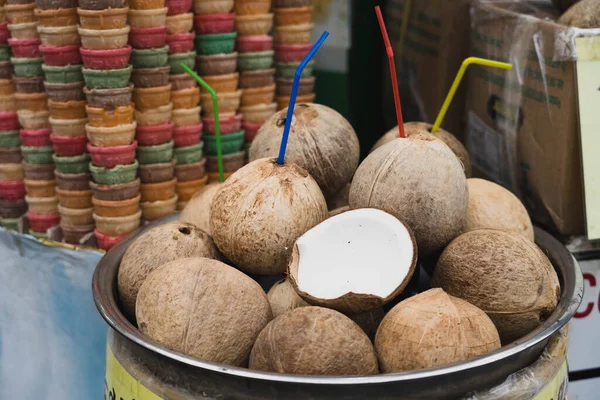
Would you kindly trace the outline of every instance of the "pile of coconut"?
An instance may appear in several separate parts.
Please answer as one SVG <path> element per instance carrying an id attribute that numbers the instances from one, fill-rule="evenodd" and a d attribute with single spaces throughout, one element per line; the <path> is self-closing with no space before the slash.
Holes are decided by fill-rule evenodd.
<path id="1" fill-rule="evenodd" d="M 528 334 L 551 315 L 559 300 L 560 286 L 556 272 L 545 254 L 535 245 L 532 225 L 524 206 L 513 194 L 492 182 L 472 178 L 468 154 L 458 140 L 448 132 L 429 133 L 429 124 L 406 123 L 406 138 L 399 138 L 397 128 L 383 137 L 368 157 L 359 165 L 359 143 L 353 128 L 339 113 L 319 104 L 298 104 L 295 110 L 284 164 L 278 164 L 276 160 L 287 110 L 277 113 L 260 129 L 250 148 L 250 162 L 222 183 L 210 185 L 189 203 L 178 221 L 158 226 L 137 237 L 123 257 L 118 274 L 118 290 L 123 313 L 150 339 L 172 350 L 206 361 L 276 373 L 311 375 L 367 375 L 437 367 L 478 357 Z"/>

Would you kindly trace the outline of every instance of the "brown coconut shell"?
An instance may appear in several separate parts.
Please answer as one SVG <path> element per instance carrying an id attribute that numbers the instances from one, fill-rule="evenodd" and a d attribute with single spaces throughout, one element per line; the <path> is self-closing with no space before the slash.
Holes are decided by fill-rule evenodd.
<path id="1" fill-rule="evenodd" d="M 466 178 L 461 164 L 449 147 L 428 133 L 412 135 L 406 138 L 398 138 L 377 149 L 364 160 L 356 171 L 350 190 L 350 205 L 351 209 L 364 208 L 378 208 L 391 214 L 408 225 L 416 239 L 420 256 L 424 258 L 435 256 L 441 252 L 446 245 L 463 231 L 465 222 L 468 202 L 468 192 Z"/>
<path id="2" fill-rule="evenodd" d="M 136 309 L 139 327 L 142 333 L 168 348 L 206 361 L 235 366 L 240 366 L 246 361 L 254 342 L 261 331 L 272 318 L 270 307 L 264 292 L 258 284 L 240 271 L 221 262 L 205 258 L 188 258 L 173 261 L 164 265 L 150 274 L 140 289 Z"/>
<path id="3" fill-rule="evenodd" d="M 522 235 L 498 230 L 481 229 L 463 234 L 452 242 L 443 252 L 435 268 L 431 286 L 440 287 L 450 294 L 464 299 L 485 311 L 496 325 L 503 343 L 509 343 L 527 334 L 548 318 L 556 307 L 560 296 L 560 284 L 556 273 L 550 261 L 536 245 Z"/>
<path id="4" fill-rule="evenodd" d="M 301 307 L 280 316 L 269 323 L 257 338 L 250 356 L 250 368 L 256 370 L 289 374 L 338 376 L 349 375 L 373 375 L 378 373 L 378 366 L 374 348 L 367 336 L 356 323 L 342 314 L 333 310 L 317 307 Z"/>
<path id="5" fill-rule="evenodd" d="M 553 5 L 561 12 L 565 11 L 571 7 L 576 3 L 580 1 L 581 0 L 552 0 Z"/>
<path id="6" fill-rule="evenodd" d="M 267 297 L 273 313 L 273 318 L 276 318 L 281 315 L 296 308 L 310 306 L 310 305 L 301 298 L 296 292 L 288 279 L 282 279 L 274 284 L 268 292 Z"/>
<path id="7" fill-rule="evenodd" d="M 600 28 L 600 2 L 597 0 L 581 0 L 574 4 L 563 13 L 557 21 L 558 24 L 580 28 L 586 29 L 591 28 Z M 575 2 L 571 1 L 569 2 L 573 3 Z"/>
<path id="8" fill-rule="evenodd" d="M 466 177 L 469 178 L 472 176 L 472 167 L 469 154 L 463 144 L 451 133 L 441 128 L 433 135 L 446 144 L 458 158 L 462 164 Z M 428 123 L 420 122 L 409 122 L 404 124 L 406 137 L 421 133 L 427 133 L 431 131 L 432 125 Z M 371 152 L 395 139 L 399 138 L 398 125 L 389 131 L 377 141 L 371 150 Z"/>
<path id="9" fill-rule="evenodd" d="M 375 340 L 375 345 L 382 372 L 386 373 L 417 370 L 442 366 L 456 362 L 468 360 L 495 350 L 501 347 L 499 335 L 492 321 L 483 311 L 465 301 L 449 295 L 440 289 L 431 289 L 401 302 L 388 312 L 378 328 Z"/>
<path id="10" fill-rule="evenodd" d="M 284 165 L 278 165 L 275 159 L 261 159 L 252 162 L 237 171 L 226 180 L 214 199 L 211 210 L 211 231 L 216 245 L 223 254 L 245 272 L 261 275 L 273 275 L 285 272 L 288 259 L 296 239 L 329 216 L 325 200 L 317 184 L 305 170 L 287 160 Z"/>
<path id="11" fill-rule="evenodd" d="M 347 211 L 350 211 L 350 207 L 348 206 L 344 206 L 339 208 L 334 209 L 329 212 L 329 218 L 340 214 Z"/>
<path id="12" fill-rule="evenodd" d="M 215 182 L 207 185 L 193 196 L 186 205 L 180 214 L 179 221 L 189 223 L 198 227 L 207 233 L 211 235 L 210 222 L 210 211 L 214 197 L 222 185 L 220 182 Z"/>
<path id="13" fill-rule="evenodd" d="M 312 305 L 325 307 L 334 309 L 348 315 L 365 313 L 382 306 L 390 301 L 399 295 L 409 283 L 414 273 L 416 267 L 418 255 L 416 240 L 410 229 L 407 226 L 407 230 L 410 236 L 414 250 L 411 265 L 406 276 L 400 285 L 388 296 L 384 298 L 374 295 L 349 292 L 335 299 L 323 299 L 315 297 L 299 289 L 298 284 L 298 280 L 299 252 L 297 244 L 294 244 L 293 251 L 290 258 L 287 270 L 288 280 L 298 295 L 304 300 Z"/>
<path id="14" fill-rule="evenodd" d="M 347 206 L 349 205 L 350 184 L 348 184 L 340 191 L 332 196 L 326 198 L 329 210 L 332 210 Z"/>
<path id="15" fill-rule="evenodd" d="M 267 294 L 267 298 L 271 307 L 273 314 L 273 318 L 275 318 L 297 308 L 311 306 L 298 295 L 288 279 L 282 279 L 273 285 Z M 384 316 L 384 312 L 382 308 L 377 308 L 368 312 L 349 316 L 355 323 L 359 325 L 372 341 L 374 339 L 377 328 Z"/>
<path id="16" fill-rule="evenodd" d="M 377 330 L 385 315 L 384 309 L 380 307 L 365 313 L 362 313 L 349 316 L 367 335 L 371 341 L 374 341 L 376 334 Z"/>
<path id="17" fill-rule="evenodd" d="M 295 107 L 286 152 L 285 161 L 297 164 L 309 172 L 311 176 L 315 179 L 326 196 L 334 195 L 344 188 L 350 182 L 359 163 L 360 152 L 358 139 L 355 132 L 349 122 L 333 109 L 319 104 L 297 104 Z M 277 156 L 280 147 L 282 134 L 287 114 L 287 108 L 276 113 L 267 121 L 262 126 L 255 137 L 249 150 L 249 160 L 253 161 L 261 158 Z"/>
<path id="18" fill-rule="evenodd" d="M 486 180 L 476 178 L 472 178 L 467 180 L 469 192 L 469 200 L 466 219 L 465 232 L 481 229 L 498 229 L 521 234 L 534 243 L 534 236 L 533 225 L 525 207 L 515 195 L 501 186 Z"/>
<path id="19" fill-rule="evenodd" d="M 151 272 L 166 263 L 178 259 L 190 257 L 203 257 L 219 259 L 220 255 L 211 238 L 208 234 L 193 225 L 181 222 L 172 222 L 154 228 L 141 235 L 130 245 L 121 261 L 118 273 L 118 288 L 122 309 L 127 317 L 134 321 L 135 305 L 139 290 L 143 282 Z"/>

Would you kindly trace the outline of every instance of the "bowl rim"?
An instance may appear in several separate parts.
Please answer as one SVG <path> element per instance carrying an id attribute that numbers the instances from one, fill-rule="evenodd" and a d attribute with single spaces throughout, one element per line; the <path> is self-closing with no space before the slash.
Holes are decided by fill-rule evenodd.
<path id="1" fill-rule="evenodd" d="M 481 368 L 492 368 L 500 363 L 510 361 L 523 352 L 543 342 L 568 323 L 577 310 L 583 298 L 583 277 L 577 262 L 568 250 L 556 239 L 538 227 L 534 227 L 536 243 L 549 258 L 558 273 L 562 289 L 558 305 L 549 318 L 528 334 L 521 338 L 497 350 L 470 360 L 422 370 L 366 376 L 346 377 L 308 376 L 263 372 L 204 361 L 169 349 L 145 336 L 123 315 L 118 306 L 116 282 L 120 260 L 129 246 L 137 236 L 154 227 L 179 217 L 177 213 L 132 232 L 102 258 L 94 271 L 92 286 L 95 304 L 101 315 L 111 328 L 126 339 L 151 352 L 194 368 L 227 376 L 265 382 L 275 382 L 291 384 L 302 384 L 326 386 L 359 385 L 367 385 L 416 381 L 425 381 L 431 378 L 438 378 Z"/>

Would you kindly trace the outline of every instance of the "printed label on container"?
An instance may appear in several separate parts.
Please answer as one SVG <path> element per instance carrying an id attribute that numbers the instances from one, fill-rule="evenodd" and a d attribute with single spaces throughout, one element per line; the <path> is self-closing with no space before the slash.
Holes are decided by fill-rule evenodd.
<path id="1" fill-rule="evenodd" d="M 569 366 L 572 372 L 600 368 L 600 346 L 597 345 L 597 334 L 600 330 L 600 259 L 581 260 L 577 261 L 583 273 L 584 285 L 584 292 L 582 301 L 579 308 L 570 323 L 569 330 L 569 346 L 568 350 L 569 360 Z"/>
<path id="2" fill-rule="evenodd" d="M 104 390 L 104 400 L 163 400 L 138 382 L 128 373 L 118 361 L 107 343 L 106 358 L 106 370 Z"/>
<path id="3" fill-rule="evenodd" d="M 565 360 L 562 365 L 557 374 L 554 378 L 538 395 L 533 398 L 533 400 L 566 400 L 567 391 L 568 383 L 568 370 L 567 361 Z"/>

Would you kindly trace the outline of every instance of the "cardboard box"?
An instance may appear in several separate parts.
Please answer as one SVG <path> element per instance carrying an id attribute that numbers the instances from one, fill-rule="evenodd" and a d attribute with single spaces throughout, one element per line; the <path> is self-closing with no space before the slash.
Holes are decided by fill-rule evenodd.
<path id="1" fill-rule="evenodd" d="M 403 110 L 407 120 L 418 120 L 433 123 L 463 60 L 468 57 L 470 24 L 469 19 L 469 0 L 390 0 L 387 7 L 386 21 L 396 60 L 399 84 L 401 88 Z M 464 139 L 464 113 L 466 90 L 465 83 L 459 89 L 442 126 L 460 139 Z M 387 121 L 389 125 L 395 125 L 394 103 L 389 78 L 389 72 L 385 72 L 384 89 Z M 408 9 L 409 14 L 408 25 L 405 40 L 401 41 L 401 32 L 403 16 Z M 386 62 L 385 71 L 389 70 Z"/>
<path id="2" fill-rule="evenodd" d="M 574 42 L 575 30 L 552 22 L 558 16 L 550 2 L 527 0 L 517 3 L 513 1 L 474 1 L 472 13 L 471 55 L 510 62 L 514 69 L 509 71 L 473 66 L 469 74 L 467 109 L 467 145 L 473 164 L 487 176 L 510 189 L 523 199 L 534 220 L 567 235 L 584 233 L 584 221 L 577 110 L 577 98 L 574 68 Z"/>

